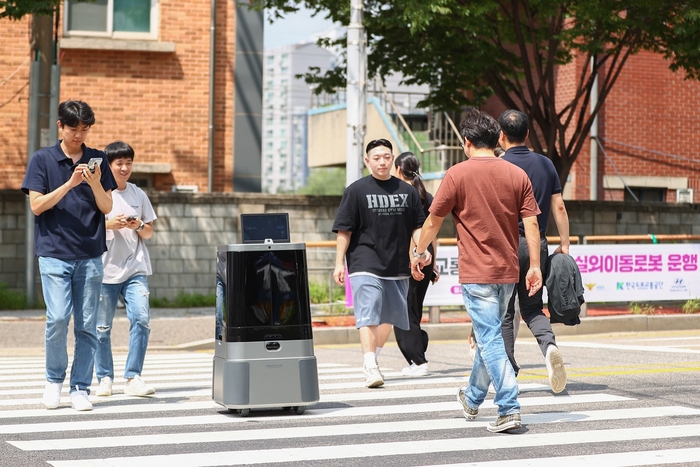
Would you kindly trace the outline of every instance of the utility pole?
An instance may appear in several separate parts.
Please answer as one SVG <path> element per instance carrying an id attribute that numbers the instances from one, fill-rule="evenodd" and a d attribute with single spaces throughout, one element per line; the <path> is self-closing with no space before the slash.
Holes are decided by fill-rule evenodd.
<path id="1" fill-rule="evenodd" d="M 594 116 L 590 131 L 590 200 L 594 201 L 597 200 L 598 190 L 598 113 Z M 595 54 L 591 59 L 591 73 L 595 74 L 593 84 L 590 95 L 590 113 L 593 113 L 598 104 L 598 77 Z"/>
<path id="2" fill-rule="evenodd" d="M 32 58 L 30 68 L 29 104 L 28 115 L 27 144 L 27 164 L 35 152 L 43 146 L 55 144 L 58 138 L 57 119 L 57 110 L 59 98 L 60 72 L 60 67 L 57 62 L 57 32 L 59 24 L 57 10 L 55 16 L 32 14 L 30 47 Z M 28 307 L 33 307 L 35 302 L 36 260 L 34 256 L 34 217 L 27 197 L 25 209 L 25 294 Z"/>
<path id="3" fill-rule="evenodd" d="M 39 148 L 39 140 L 40 88 L 41 60 L 35 59 L 30 64 L 29 106 L 28 113 L 27 152 L 27 165 L 32 156 Z M 34 307 L 35 297 L 35 269 L 34 246 L 34 223 L 35 217 L 31 209 L 29 198 L 27 195 L 25 202 L 25 289 L 26 303 L 29 308 Z"/>
<path id="4" fill-rule="evenodd" d="M 347 100 L 347 149 L 346 172 L 346 187 L 361 177 L 363 166 L 363 155 L 364 137 L 366 130 L 366 94 L 367 72 L 366 39 L 363 23 L 363 0 L 351 0 L 351 10 L 350 23 L 348 27 L 347 60 L 347 86 L 346 90 Z"/>

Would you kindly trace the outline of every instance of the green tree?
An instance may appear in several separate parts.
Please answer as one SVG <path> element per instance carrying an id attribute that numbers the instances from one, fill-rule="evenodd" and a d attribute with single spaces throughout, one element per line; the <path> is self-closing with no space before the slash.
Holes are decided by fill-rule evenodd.
<path id="1" fill-rule="evenodd" d="M 55 9 L 63 0 L 0 0 L 0 19 L 7 18 L 18 20 L 27 15 L 53 15 Z"/>
<path id="2" fill-rule="evenodd" d="M 331 167 L 329 168 L 312 168 L 308 177 L 306 185 L 297 191 L 299 194 L 327 196 L 336 195 L 342 195 L 345 188 L 345 181 L 346 177 L 344 168 Z"/>
<path id="3" fill-rule="evenodd" d="M 493 94 L 507 107 L 521 109 L 531 117 L 530 142 L 536 151 L 547 154 L 556 165 L 563 185 L 580 151 L 588 141 L 588 135 L 593 119 L 606 99 L 630 56 L 644 50 L 660 53 L 668 59 L 671 70 L 683 70 L 689 79 L 698 79 L 700 72 L 700 0 L 637 0 L 633 2 L 611 0 L 365 0 L 364 23 L 368 38 L 368 68 L 370 75 L 385 76 L 397 70 L 407 77 L 406 84 L 429 84 L 432 90 L 425 104 L 451 111 L 478 105 Z M 270 21 L 302 5 L 335 21 L 349 24 L 350 0 L 260 0 L 271 12 Z M 344 68 L 340 67 L 322 76 L 308 72 L 307 81 L 320 83 L 319 92 L 345 86 Z M 557 92 L 557 74 L 563 65 L 572 64 L 576 58 L 577 64 L 575 90 L 564 95 Z M 599 99 L 593 113 L 589 111 L 591 91 L 596 73 L 599 77 Z"/>

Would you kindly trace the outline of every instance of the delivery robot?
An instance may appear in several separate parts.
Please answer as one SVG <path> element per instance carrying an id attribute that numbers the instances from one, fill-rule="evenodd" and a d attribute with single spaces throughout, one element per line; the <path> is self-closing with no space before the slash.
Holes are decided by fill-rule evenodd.
<path id="1" fill-rule="evenodd" d="M 307 407 L 319 401 L 317 361 L 314 355 L 305 244 L 289 242 L 288 214 L 258 214 L 240 215 L 243 243 L 217 246 L 215 355 L 213 361 L 213 398 L 215 402 L 244 416 L 248 416 L 251 408 L 269 408 L 280 407 L 302 415 Z"/>

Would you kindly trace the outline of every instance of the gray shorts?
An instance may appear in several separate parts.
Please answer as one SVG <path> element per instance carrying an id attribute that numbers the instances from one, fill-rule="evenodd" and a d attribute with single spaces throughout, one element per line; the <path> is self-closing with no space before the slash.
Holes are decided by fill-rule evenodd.
<path id="1" fill-rule="evenodd" d="M 409 279 L 390 280 L 368 275 L 358 275 L 349 277 L 353 295 L 354 312 L 357 328 L 369 326 L 375 326 L 386 323 L 391 324 L 403 330 L 409 330 L 408 312 L 406 299 L 409 285 Z"/>

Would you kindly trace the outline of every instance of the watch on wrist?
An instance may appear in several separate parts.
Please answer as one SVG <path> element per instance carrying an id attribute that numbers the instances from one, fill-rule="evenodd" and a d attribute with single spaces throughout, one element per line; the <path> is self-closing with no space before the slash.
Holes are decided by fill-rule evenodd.
<path id="1" fill-rule="evenodd" d="M 417 253 L 417 247 L 414 247 L 412 251 L 412 253 L 413 257 L 418 258 L 424 258 L 426 255 L 425 251 L 422 253 Z"/>
<path id="2" fill-rule="evenodd" d="M 142 231 L 145 227 L 146 224 L 145 224 L 142 219 L 140 222 L 141 222 L 140 226 L 136 229 L 136 232 L 138 232 Z"/>

